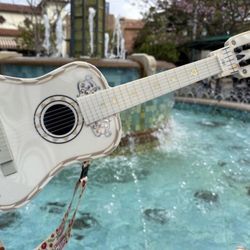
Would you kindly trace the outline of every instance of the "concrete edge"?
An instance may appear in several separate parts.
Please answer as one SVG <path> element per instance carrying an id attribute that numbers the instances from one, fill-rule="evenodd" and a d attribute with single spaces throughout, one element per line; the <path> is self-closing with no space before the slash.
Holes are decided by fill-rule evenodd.
<path id="1" fill-rule="evenodd" d="M 178 102 L 188 103 L 193 104 L 197 104 L 211 106 L 215 106 L 230 109 L 242 111 L 246 111 L 250 112 L 250 104 L 240 103 L 225 101 L 221 101 L 210 99 L 193 98 L 185 97 L 175 97 L 175 101 Z"/>

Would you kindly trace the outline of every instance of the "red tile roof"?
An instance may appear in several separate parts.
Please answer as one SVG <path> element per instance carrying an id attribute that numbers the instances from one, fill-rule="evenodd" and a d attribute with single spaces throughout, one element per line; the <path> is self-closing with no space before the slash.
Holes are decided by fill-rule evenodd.
<path id="1" fill-rule="evenodd" d="M 6 3 L 0 3 L 0 11 L 5 12 L 11 12 L 25 14 L 30 14 L 36 12 L 36 13 L 40 13 L 41 11 L 41 9 L 36 7 L 34 8 L 29 7 L 31 6 L 25 5 L 10 4 Z"/>
<path id="2" fill-rule="evenodd" d="M 144 26 L 144 22 L 141 20 L 132 19 L 122 18 L 121 21 L 122 21 L 122 25 L 124 29 L 142 29 Z"/>
<path id="3" fill-rule="evenodd" d="M 18 30 L 12 29 L 6 29 L 0 28 L 0 36 L 7 36 L 16 37 L 20 35 L 20 32 Z"/>

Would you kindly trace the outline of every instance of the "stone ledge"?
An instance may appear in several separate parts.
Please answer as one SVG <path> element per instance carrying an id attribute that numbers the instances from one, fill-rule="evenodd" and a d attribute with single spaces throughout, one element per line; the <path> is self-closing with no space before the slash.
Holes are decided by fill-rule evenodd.
<path id="1" fill-rule="evenodd" d="M 221 101 L 210 99 L 193 98 L 185 97 L 175 97 L 175 101 L 178 102 L 188 103 L 195 104 L 215 106 L 231 109 L 243 111 L 249 111 L 250 113 L 250 104 L 243 103 L 239 103 L 226 101 Z"/>

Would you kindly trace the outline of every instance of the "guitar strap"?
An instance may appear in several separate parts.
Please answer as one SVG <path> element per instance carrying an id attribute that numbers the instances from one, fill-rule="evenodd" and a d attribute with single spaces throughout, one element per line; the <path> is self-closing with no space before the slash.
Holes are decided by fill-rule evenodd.
<path id="1" fill-rule="evenodd" d="M 69 241 L 71 234 L 72 229 L 75 219 L 76 214 L 78 210 L 81 199 L 87 183 L 87 175 L 90 163 L 86 161 L 82 163 L 82 169 L 80 177 L 75 186 L 73 194 L 70 202 L 66 211 L 60 224 L 52 234 L 36 248 L 34 249 L 37 250 L 62 250 Z M 77 192 L 77 190 L 79 194 L 76 203 L 75 201 Z M 72 206 L 75 202 L 75 208 L 72 208 Z M 72 213 L 71 217 L 69 218 L 70 213 Z"/>

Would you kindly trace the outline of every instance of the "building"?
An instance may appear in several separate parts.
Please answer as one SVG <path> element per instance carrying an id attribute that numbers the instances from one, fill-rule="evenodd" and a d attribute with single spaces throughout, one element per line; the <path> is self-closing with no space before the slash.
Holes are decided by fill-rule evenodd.
<path id="1" fill-rule="evenodd" d="M 29 6 L 0 3 L 0 50 L 14 50 L 14 51 L 18 50 L 17 45 L 17 38 L 19 37 L 20 33 L 18 30 L 18 26 L 19 24 L 24 22 L 25 18 L 31 16 L 32 12 L 31 8 Z"/>
<path id="2" fill-rule="evenodd" d="M 0 51 L 5 50 L 12 51 L 16 51 L 25 54 L 31 54 L 35 52 L 31 49 L 28 50 L 19 45 L 18 40 L 20 37 L 20 31 L 18 27 L 24 24 L 25 20 L 35 18 L 41 23 L 43 23 L 43 14 L 47 14 L 49 19 L 51 23 L 55 22 L 59 14 L 63 20 L 64 34 L 68 24 L 67 21 L 67 17 L 68 13 L 64 9 L 65 5 L 70 1 L 64 0 L 42 0 L 37 6 L 33 6 L 16 4 L 0 3 Z M 66 41 L 64 41 L 63 46 L 63 54 L 66 54 Z M 66 37 L 66 34 L 63 36 Z"/>
<path id="3" fill-rule="evenodd" d="M 133 53 L 133 50 L 134 44 L 140 30 L 144 27 L 144 23 L 142 20 L 130 19 L 125 18 L 121 18 L 120 21 L 121 28 L 122 32 L 125 42 L 125 49 L 127 54 L 129 54 Z M 112 15 L 106 15 L 106 32 L 108 32 L 112 34 L 115 28 L 115 16 L 111 14 Z"/>
<path id="4" fill-rule="evenodd" d="M 140 30 L 144 27 L 144 23 L 142 20 L 138 20 L 132 19 L 122 18 L 121 20 L 120 18 L 121 24 L 121 28 L 122 28 L 125 41 L 125 48 L 128 54 L 130 54 L 133 52 L 134 44 Z"/>

